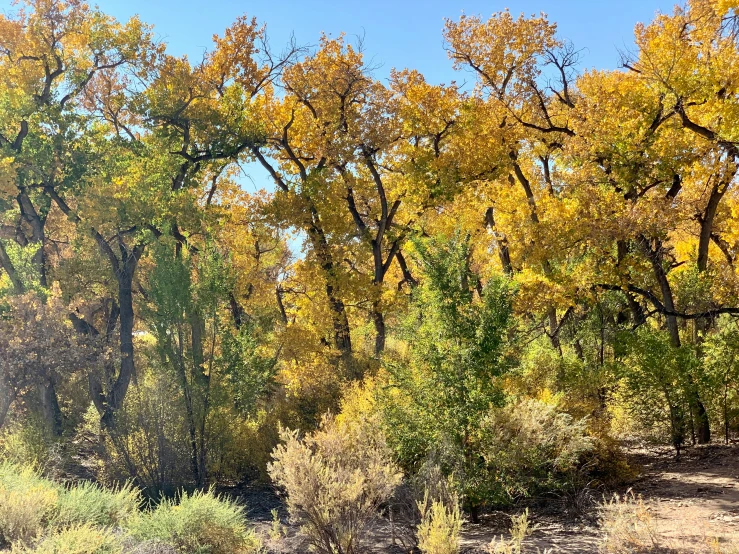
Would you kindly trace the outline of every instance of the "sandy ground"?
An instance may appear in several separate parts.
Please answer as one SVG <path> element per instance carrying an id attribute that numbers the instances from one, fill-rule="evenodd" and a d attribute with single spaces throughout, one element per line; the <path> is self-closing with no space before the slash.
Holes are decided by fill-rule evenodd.
<path id="1" fill-rule="evenodd" d="M 654 519 L 654 524 L 663 544 L 670 547 L 663 552 L 695 553 L 712 552 L 705 546 L 710 539 L 716 539 L 725 545 L 735 545 L 739 553 L 739 445 L 713 445 L 687 449 L 678 461 L 670 449 L 634 449 L 629 456 L 641 469 L 640 475 L 630 486 L 635 495 L 641 495 Z M 531 519 L 537 529 L 526 542 L 524 552 L 533 554 L 547 550 L 552 553 L 597 554 L 600 540 L 596 508 L 586 517 L 576 518 L 561 511 L 559 502 L 553 501 L 531 509 Z M 269 491 L 246 491 L 244 499 L 250 509 L 250 518 L 272 552 L 296 554 L 308 551 L 307 546 L 293 525 L 282 526 L 288 535 L 277 541 L 270 539 L 271 509 L 276 508 L 283 522 L 287 520 L 284 508 Z M 465 523 L 460 544 L 462 554 L 483 554 L 492 538 L 508 531 L 509 519 L 505 513 L 485 514 L 480 524 Z M 397 544 L 393 545 L 391 527 L 386 520 L 372 527 L 369 550 L 376 553 L 401 553 L 407 551 Z"/>
<path id="2" fill-rule="evenodd" d="M 683 545 L 700 552 L 708 540 L 717 539 L 723 544 L 733 544 L 739 549 L 739 448 L 735 445 L 707 445 L 686 450 L 680 460 L 675 460 L 671 451 L 638 453 L 636 458 L 642 461 L 644 468 L 642 475 L 633 485 L 634 492 L 641 494 L 648 504 L 654 517 L 657 530 L 668 545 Z"/>

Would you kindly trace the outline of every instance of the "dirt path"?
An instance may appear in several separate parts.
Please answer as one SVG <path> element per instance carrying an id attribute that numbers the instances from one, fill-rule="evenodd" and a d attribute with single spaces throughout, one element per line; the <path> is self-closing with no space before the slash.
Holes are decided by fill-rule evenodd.
<path id="1" fill-rule="evenodd" d="M 637 458 L 642 461 L 644 468 L 642 475 L 633 485 L 634 492 L 643 496 L 653 514 L 658 533 L 666 538 L 668 544 L 701 551 L 709 539 L 718 539 L 724 544 L 735 544 L 739 549 L 739 446 L 707 445 L 687 450 L 678 462 L 671 451 L 638 453 Z"/>

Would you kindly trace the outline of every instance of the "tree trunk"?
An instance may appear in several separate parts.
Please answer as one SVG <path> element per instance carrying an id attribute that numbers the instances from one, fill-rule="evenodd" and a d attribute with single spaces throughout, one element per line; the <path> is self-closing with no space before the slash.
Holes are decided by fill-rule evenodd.
<path id="1" fill-rule="evenodd" d="M 380 356 L 385 349 L 386 335 L 386 329 L 384 317 L 379 305 L 379 302 L 375 301 L 373 304 L 373 308 L 372 316 L 376 334 L 375 341 L 375 346 L 374 350 L 375 356 Z"/>
<path id="2" fill-rule="evenodd" d="M 116 255 L 109 243 L 95 227 L 88 227 L 102 254 L 108 259 L 118 285 L 118 300 L 117 304 L 119 325 L 120 349 L 120 370 L 114 381 L 112 374 L 108 376 L 110 382 L 106 397 L 105 411 L 101 418 L 102 425 L 107 428 L 113 428 L 115 412 L 121 408 L 130 383 L 135 374 L 135 366 L 133 336 L 135 317 L 133 305 L 133 281 L 139 260 L 144 253 L 145 245 L 139 242 L 129 249 L 119 233 L 117 237 L 120 260 Z M 79 226 L 83 225 L 83 221 L 58 194 L 51 185 L 44 190 L 63 212 L 68 217 Z"/>
<path id="3" fill-rule="evenodd" d="M 689 395 L 689 400 L 691 411 L 695 419 L 696 427 L 696 436 L 698 444 L 705 444 L 710 443 L 711 439 L 710 421 L 705 407 L 701 400 L 700 396 L 693 379 L 692 375 L 688 373 Z"/>
<path id="4" fill-rule="evenodd" d="M 120 368 L 117 376 L 110 386 L 106 396 L 105 412 L 102 417 L 102 422 L 105 427 L 112 428 L 114 424 L 114 415 L 122 406 L 131 381 L 135 375 L 135 365 L 133 337 L 135 318 L 133 303 L 133 280 L 138 261 L 143 251 L 143 246 L 136 246 L 130 253 L 122 247 L 123 261 L 117 265 L 116 278 L 118 282 L 118 303 Z"/>
<path id="5" fill-rule="evenodd" d="M 504 234 L 498 232 L 496 228 L 494 217 L 494 209 L 490 207 L 486 209 L 485 218 L 485 225 L 492 234 L 501 265 L 504 272 L 508 275 L 513 275 L 513 269 L 511 261 L 509 248 L 507 239 Z"/>
<path id="6" fill-rule="evenodd" d="M 666 273 L 662 264 L 661 243 L 658 239 L 654 247 L 650 246 L 645 238 L 641 236 L 640 243 L 652 266 L 654 275 L 660 287 L 662 295 L 662 302 L 667 313 L 665 315 L 666 323 L 673 347 L 680 348 L 681 343 L 673 295 Z M 691 410 L 697 420 L 697 439 L 700 444 L 710 442 L 710 423 L 706 410 L 694 385 L 692 375 L 688 374 L 690 390 L 688 391 Z"/>
<path id="7" fill-rule="evenodd" d="M 656 240 L 653 248 L 645 237 L 640 237 L 639 242 L 641 247 L 652 266 L 654 276 L 660 288 L 662 296 L 662 302 L 666 311 L 665 318 L 672 345 L 676 348 L 680 348 L 681 344 L 673 295 L 667 276 L 663 266 L 662 249 L 661 241 Z"/>
<path id="8" fill-rule="evenodd" d="M 547 314 L 549 322 L 550 332 L 548 333 L 552 347 L 557 351 L 561 358 L 563 354 L 559 336 L 559 331 L 560 325 L 557 316 L 557 312 L 555 307 L 551 306 L 547 309 Z"/>
<path id="9" fill-rule="evenodd" d="M 5 421 L 10 408 L 15 398 L 15 392 L 5 383 L 0 380 L 0 430 L 4 425 Z"/>
<path id="10" fill-rule="evenodd" d="M 315 254 L 324 273 L 325 281 L 325 289 L 332 317 L 334 346 L 339 351 L 342 358 L 350 368 L 352 364 L 352 348 L 349 324 L 344 302 L 340 299 L 334 286 L 335 274 L 335 267 L 323 229 L 317 223 L 317 213 L 313 209 L 313 216 L 308 229 L 308 235 L 311 241 Z"/>
<path id="11" fill-rule="evenodd" d="M 725 383 L 724 389 L 723 400 L 723 416 L 724 422 L 725 444 L 729 444 L 729 433 L 730 429 L 728 411 L 728 383 Z M 0 426 L 2 425 L 2 421 L 0 419 Z"/>
<path id="12" fill-rule="evenodd" d="M 133 342 L 134 316 L 132 286 L 134 267 L 122 272 L 119 278 L 119 297 L 120 347 L 120 371 L 111 392 L 110 405 L 113 410 L 117 410 L 121 407 L 130 382 L 135 373 L 134 347 Z"/>
<path id="13" fill-rule="evenodd" d="M 207 478 L 206 467 L 206 424 L 209 407 L 210 373 L 206 373 L 203 337 L 205 332 L 205 323 L 200 313 L 196 308 L 192 308 L 189 317 L 189 323 L 191 327 L 191 342 L 195 390 L 199 395 L 201 411 L 198 417 L 197 444 L 195 451 L 197 463 L 196 487 L 200 488 L 205 487 Z M 195 425 L 195 418 L 193 414 L 193 425 Z M 215 342 L 214 336 L 212 346 Z M 211 362 L 213 353 L 211 351 Z"/>
<path id="14" fill-rule="evenodd" d="M 42 287 L 47 287 L 45 247 L 45 218 L 41 217 L 31 201 L 24 188 L 17 196 L 17 201 L 20 209 L 21 215 L 31 228 L 31 239 L 29 242 L 37 246 L 37 250 L 32 259 L 34 267 L 38 275 L 39 283 Z"/>
<path id="15" fill-rule="evenodd" d="M 42 417 L 46 428 L 54 437 L 58 437 L 62 435 L 63 425 L 63 418 L 54 384 L 52 380 L 48 379 L 45 383 L 39 384 L 37 388 L 38 392 L 40 411 Z"/>

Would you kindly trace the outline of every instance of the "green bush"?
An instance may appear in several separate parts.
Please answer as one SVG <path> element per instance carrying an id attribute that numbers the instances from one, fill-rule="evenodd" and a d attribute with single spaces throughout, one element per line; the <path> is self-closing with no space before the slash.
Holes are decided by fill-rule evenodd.
<path id="1" fill-rule="evenodd" d="M 678 454 L 688 439 L 691 427 L 698 424 L 691 407 L 698 395 L 698 388 L 693 376 L 704 372 L 698 369 L 699 361 L 692 347 L 686 346 L 675 348 L 666 332 L 643 325 L 636 332 L 624 334 L 618 344 L 621 356 L 617 369 L 622 382 L 622 394 L 629 412 L 642 429 L 648 433 L 645 437 L 661 443 L 671 442 Z"/>
<path id="2" fill-rule="evenodd" d="M 108 457 L 105 472 L 105 480 L 110 481 L 133 479 L 152 496 L 159 494 L 173 495 L 178 489 L 191 483 L 186 425 L 183 402 L 176 385 L 168 375 L 147 372 L 140 377 L 137 384 L 129 389 L 123 407 L 116 414 L 116 423 L 114 428 L 106 430 L 105 449 Z"/>
<path id="3" fill-rule="evenodd" d="M 24 468 L 5 462 L 0 464 L 0 544 L 26 543 L 41 533 L 44 528 L 54 516 L 60 491 L 59 487 L 40 477 L 36 471 L 28 467 Z"/>
<path id="4" fill-rule="evenodd" d="M 120 526 L 139 511 L 141 503 L 141 492 L 129 484 L 113 489 L 107 489 L 90 482 L 83 482 L 67 488 L 59 495 L 56 515 L 54 519 L 54 524 L 61 527 L 71 526 L 75 524 L 89 524 L 101 526 Z"/>
<path id="5" fill-rule="evenodd" d="M 478 451 L 485 464 L 486 485 L 489 489 L 483 492 L 489 501 L 505 504 L 522 497 L 568 488 L 576 485 L 582 460 L 594 447 L 593 441 L 586 433 L 586 419 L 575 420 L 570 415 L 558 411 L 555 406 L 532 398 L 497 409 L 493 409 L 482 421 L 476 438 Z"/>
<path id="6" fill-rule="evenodd" d="M 22 421 L 15 421 L 4 426 L 0 434 L 0 459 L 15 464 L 24 466 L 28 465 L 45 466 L 49 461 L 52 443 L 50 435 L 38 418 L 28 414 Z"/>
<path id="7" fill-rule="evenodd" d="M 211 491 L 189 494 L 182 492 L 178 503 L 165 499 L 153 510 L 141 514 L 130 521 L 128 528 L 135 539 L 142 541 L 160 542 L 170 544 L 183 554 L 248 554 L 258 552 L 262 549 L 261 542 L 254 532 L 246 529 L 243 508 L 228 500 L 219 497 Z"/>
<path id="8" fill-rule="evenodd" d="M 439 237 L 413 243 L 425 275 L 424 282 L 414 290 L 411 308 L 398 336 L 407 342 L 407 350 L 388 355 L 384 360 L 389 376 L 387 383 L 378 389 L 378 402 L 389 443 L 406 474 L 414 474 L 430 461 L 441 468 L 445 476 L 455 475 L 460 483 L 464 505 L 474 522 L 485 499 L 480 493 L 489 478 L 476 461 L 480 457 L 471 438 L 476 432 L 480 421 L 493 406 L 502 406 L 505 401 L 504 380 L 515 363 L 515 335 L 512 307 L 516 292 L 514 284 L 505 277 L 490 278 L 484 287 L 470 265 L 472 247 L 469 237 L 456 233 L 451 238 Z"/>
<path id="9" fill-rule="evenodd" d="M 109 530 L 85 524 L 56 531 L 51 533 L 33 547 L 23 546 L 14 548 L 11 554 L 122 554 L 123 546 L 120 540 Z"/>

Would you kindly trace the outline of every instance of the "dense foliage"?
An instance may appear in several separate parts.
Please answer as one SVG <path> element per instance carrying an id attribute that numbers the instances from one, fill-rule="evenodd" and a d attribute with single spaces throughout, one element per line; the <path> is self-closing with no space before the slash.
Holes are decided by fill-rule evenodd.
<path id="1" fill-rule="evenodd" d="M 24 0 L 0 17 L 0 456 L 14 463 L 79 473 L 115 488 L 60 488 L 33 474 L 0 467 L 0 540 L 43 552 L 79 540 L 99 541 L 95 552 L 119 552 L 124 546 L 108 529 L 123 525 L 134 540 L 164 542 L 181 551 L 252 551 L 254 537 L 239 525 L 240 509 L 203 492 L 213 485 L 271 478 L 288 493 L 287 504 L 319 551 L 354 552 L 366 523 L 380 507 L 400 510 L 421 526 L 423 550 L 453 552 L 442 536 L 461 522 L 456 498 L 473 519 L 483 509 L 620 478 L 628 469 L 618 455 L 618 439 L 643 439 L 682 448 L 720 438 L 728 442 L 739 430 L 739 188 L 739 4 L 733 0 L 694 0 L 635 28 L 635 50 L 622 55 L 621 69 L 581 71 L 578 48 L 561 39 L 545 15 L 515 17 L 508 12 L 445 21 L 444 38 L 451 65 L 475 81 L 470 89 L 429 83 L 414 69 L 393 70 L 387 80 L 375 77 L 358 45 L 324 35 L 316 47 L 271 48 L 265 27 L 245 16 L 232 23 L 198 62 L 170 55 L 151 27 L 135 18 L 123 24 L 80 0 Z M 250 195 L 239 186 L 257 165 L 271 176 L 273 188 Z M 141 516 L 138 488 L 149 498 L 176 497 Z"/>

